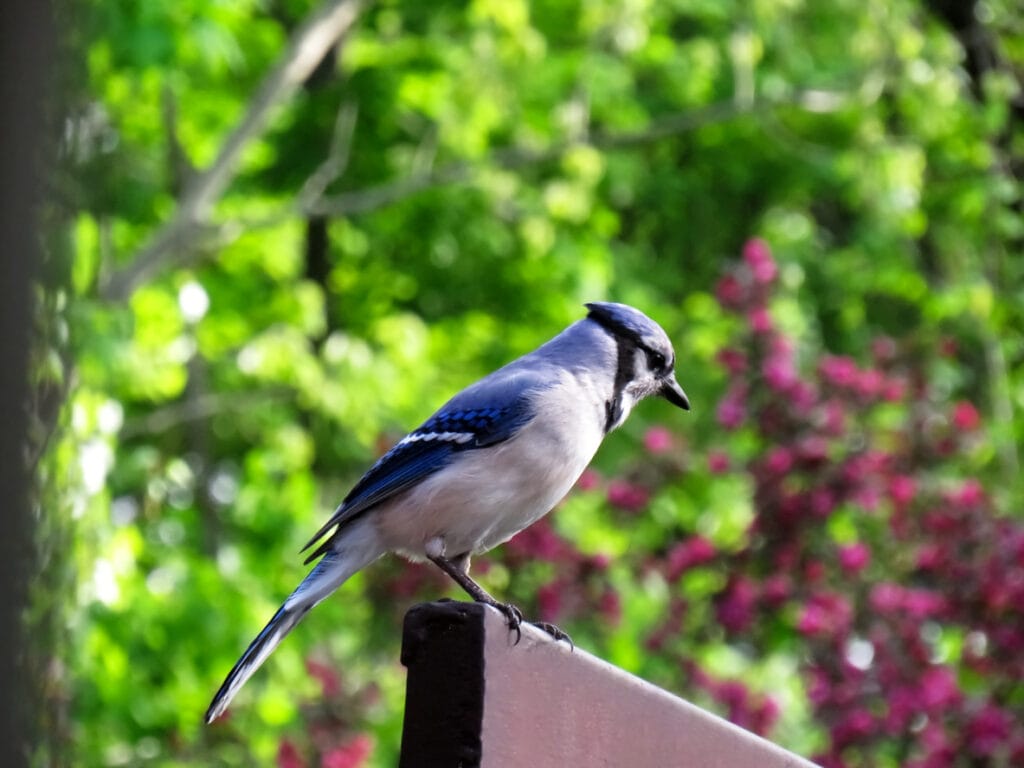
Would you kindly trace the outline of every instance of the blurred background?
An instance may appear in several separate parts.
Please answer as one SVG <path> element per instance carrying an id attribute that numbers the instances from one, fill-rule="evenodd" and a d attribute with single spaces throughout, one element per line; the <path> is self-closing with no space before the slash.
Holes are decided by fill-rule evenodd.
<path id="1" fill-rule="evenodd" d="M 488 589 L 570 632 L 577 645 L 827 766 L 1007 766 L 1024 764 L 1024 526 L 1019 452 L 1024 429 L 1024 279 L 1020 178 L 1024 170 L 1024 16 L 1017 0 L 474 0 L 467 2 L 256 0 L 62 0 L 55 4 L 54 87 L 31 364 L 29 459 L 34 478 L 35 572 L 29 608 L 34 765 L 394 766 L 400 740 L 405 675 L 397 657 L 403 613 L 416 602 L 461 594 L 439 573 L 391 558 L 372 566 L 311 613 L 246 687 L 223 722 L 201 726 L 202 713 L 233 662 L 305 572 L 298 550 L 373 460 L 462 386 L 537 345 L 583 315 L 585 300 L 627 301 L 657 319 L 673 338 L 692 413 L 648 401 L 607 441 L 579 486 L 553 514 L 473 566 Z"/>

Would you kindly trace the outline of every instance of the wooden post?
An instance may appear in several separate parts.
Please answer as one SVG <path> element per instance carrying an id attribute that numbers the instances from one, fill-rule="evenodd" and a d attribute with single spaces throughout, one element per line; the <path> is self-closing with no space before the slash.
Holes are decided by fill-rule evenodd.
<path id="1" fill-rule="evenodd" d="M 735 768 L 809 768 L 814 764 L 611 665 L 578 648 L 573 649 L 524 623 L 518 646 L 499 612 L 479 604 L 445 601 L 415 606 L 406 614 L 401 662 L 409 669 L 400 768 L 538 768 L 574 766 L 602 766 L 630 768 Z"/>

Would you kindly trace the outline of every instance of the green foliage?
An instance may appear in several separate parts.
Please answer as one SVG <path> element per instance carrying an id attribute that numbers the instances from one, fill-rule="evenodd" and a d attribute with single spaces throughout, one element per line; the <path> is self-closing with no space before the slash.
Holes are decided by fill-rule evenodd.
<path id="1" fill-rule="evenodd" d="M 553 526 L 587 557 L 662 554 L 673 542 L 698 532 L 724 552 L 741 549 L 753 513 L 750 485 L 740 477 L 709 476 L 703 458 L 713 449 L 750 461 L 765 447 L 746 430 L 723 434 L 713 415 L 729 378 L 713 361 L 739 327 L 712 298 L 715 282 L 749 236 L 762 235 L 777 254 L 782 290 L 773 311 L 779 326 L 809 348 L 864 357 L 873 337 L 889 336 L 914 350 L 939 393 L 977 403 L 990 427 L 990 444 L 962 461 L 991 484 L 1001 509 L 1019 511 L 1018 446 L 1024 443 L 1024 298 L 1021 267 L 1019 70 L 1024 53 L 1012 2 L 987 2 L 981 31 L 997 62 L 984 73 L 965 70 L 964 44 L 928 3 L 915 0 L 613 2 L 476 0 L 470 3 L 380 2 L 366 6 L 340 46 L 244 149 L 234 180 L 212 210 L 127 296 L 113 290 L 219 150 L 312 4 L 297 1 L 149 3 L 80 1 L 67 4 L 63 160 L 48 236 L 52 278 L 44 305 L 39 388 L 68 386 L 38 471 L 45 573 L 37 603 L 55 661 L 48 684 L 58 722 L 38 760 L 88 765 L 271 764 L 284 743 L 314 754 L 304 723 L 330 723 L 338 749 L 360 733 L 373 734 L 372 766 L 396 764 L 404 677 L 397 651 L 401 615 L 415 597 L 432 599 L 451 587 L 419 569 L 380 562 L 313 612 L 244 691 L 226 724 L 201 727 L 201 713 L 232 662 L 304 573 L 297 551 L 375 456 L 465 384 L 541 342 L 580 315 L 584 300 L 614 299 L 639 305 L 671 333 L 694 412 L 685 416 L 649 402 L 602 449 L 595 466 L 608 477 L 644 471 L 642 435 L 660 421 L 676 436 L 680 479 L 661 486 L 643 515 L 624 518 L 597 492 L 579 491 L 555 514 Z M 671 598 L 664 581 L 614 562 L 606 572 L 571 572 L 590 600 L 619 595 L 621 620 L 565 609 L 575 641 L 670 688 L 684 679 L 674 662 L 644 649 Z M 777 741 L 807 753 L 821 746 L 789 647 L 753 659 L 713 632 L 708 601 L 729 576 L 704 568 L 678 585 L 693 606 L 687 622 L 707 622 L 704 668 L 783 697 Z M 533 607 L 538 589 L 568 575 L 555 564 L 495 557 L 485 583 Z M 338 671 L 341 689 L 330 694 L 306 668 L 311 658 Z M 841 515 L 829 531 L 841 543 L 854 534 Z M 897 408 L 871 417 L 898 422 L 908 414 Z"/>

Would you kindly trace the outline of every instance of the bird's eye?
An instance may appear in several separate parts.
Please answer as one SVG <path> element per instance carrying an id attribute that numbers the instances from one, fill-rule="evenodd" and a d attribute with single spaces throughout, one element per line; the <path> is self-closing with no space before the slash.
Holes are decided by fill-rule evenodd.
<path id="1" fill-rule="evenodd" d="M 664 355 L 659 352 L 648 349 L 647 353 L 648 363 L 651 370 L 658 371 L 664 370 L 666 366 L 666 359 Z"/>

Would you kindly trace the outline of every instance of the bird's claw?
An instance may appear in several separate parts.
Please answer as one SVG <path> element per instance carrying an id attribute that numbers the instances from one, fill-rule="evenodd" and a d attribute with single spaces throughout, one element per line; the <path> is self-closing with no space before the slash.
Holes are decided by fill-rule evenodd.
<path id="1" fill-rule="evenodd" d="M 522 637 L 521 625 L 524 621 L 523 613 L 518 607 L 510 603 L 501 603 L 496 601 L 490 604 L 505 616 L 508 629 L 517 633 L 514 645 L 518 645 Z M 570 645 L 570 649 L 574 649 L 574 643 L 568 634 L 555 625 L 547 622 L 527 622 L 540 629 L 552 637 L 556 642 L 564 640 Z"/>
<path id="2" fill-rule="evenodd" d="M 535 622 L 529 622 L 534 626 L 549 634 L 556 642 L 564 640 L 569 644 L 571 650 L 574 650 L 574 644 L 570 636 L 565 632 L 555 625 L 547 622 L 539 621 Z"/>
<path id="3" fill-rule="evenodd" d="M 510 603 L 497 603 L 494 607 L 503 613 L 506 619 L 507 625 L 510 631 L 515 631 L 516 635 L 515 643 L 517 646 L 521 639 L 521 631 L 520 626 L 523 621 L 523 615 L 521 610 L 516 606 Z"/>

